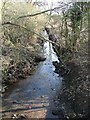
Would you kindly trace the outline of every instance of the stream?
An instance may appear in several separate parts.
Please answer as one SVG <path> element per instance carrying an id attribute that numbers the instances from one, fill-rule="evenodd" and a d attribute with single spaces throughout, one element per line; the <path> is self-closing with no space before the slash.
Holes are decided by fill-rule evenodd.
<path id="1" fill-rule="evenodd" d="M 30 76 L 27 77 L 27 79 L 21 80 L 17 83 L 11 87 L 10 87 L 3 98 L 3 113 L 5 118 L 5 116 L 8 118 L 13 115 L 16 114 L 22 114 L 26 115 L 30 118 L 55 118 L 59 119 L 58 116 L 56 116 L 52 114 L 52 110 L 55 109 L 55 104 L 54 100 L 60 90 L 62 83 L 62 78 L 61 78 L 54 72 L 55 68 L 52 63 L 54 61 L 58 61 L 58 58 L 55 53 L 52 47 L 52 44 L 48 43 L 50 42 L 45 42 L 44 45 L 42 52 L 46 56 L 46 60 L 44 62 L 40 62 L 34 74 Z"/>

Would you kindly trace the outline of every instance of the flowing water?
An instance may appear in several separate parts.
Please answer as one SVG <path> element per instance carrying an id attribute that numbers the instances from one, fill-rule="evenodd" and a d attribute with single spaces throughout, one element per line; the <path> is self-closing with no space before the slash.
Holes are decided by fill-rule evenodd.
<path id="1" fill-rule="evenodd" d="M 59 92 L 62 82 L 62 78 L 61 78 L 57 76 L 59 75 L 54 72 L 55 68 L 52 63 L 54 61 L 58 61 L 58 58 L 55 53 L 52 47 L 52 44 L 48 43 L 50 42 L 45 42 L 44 46 L 42 51 L 46 57 L 46 59 L 44 62 L 40 62 L 34 74 L 30 76 L 26 77 L 28 78 L 24 80 L 20 80 L 20 82 L 12 86 L 6 93 L 6 94 L 3 99 L 3 110 L 4 116 L 9 117 L 14 114 L 24 114 L 28 116 L 30 118 L 58 118 L 58 116 L 54 116 L 52 113 L 52 110 L 55 109 L 55 105 L 54 100 L 57 95 L 58 91 Z"/>

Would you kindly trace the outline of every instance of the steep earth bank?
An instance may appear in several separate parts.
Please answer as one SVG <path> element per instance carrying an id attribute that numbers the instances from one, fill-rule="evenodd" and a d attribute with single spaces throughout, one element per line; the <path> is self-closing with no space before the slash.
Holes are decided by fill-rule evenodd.
<path id="1" fill-rule="evenodd" d="M 53 62 L 53 64 L 55 67 L 56 68 L 55 71 L 57 73 L 61 76 L 63 77 L 62 85 L 62 89 L 60 89 L 60 93 L 58 95 L 58 99 L 60 104 L 57 105 L 59 106 L 58 108 L 54 113 L 56 116 L 58 113 L 59 117 L 61 113 L 60 109 L 63 108 L 63 112 L 65 120 L 66 119 L 72 119 L 72 118 L 77 120 L 78 119 L 88 119 L 90 118 L 89 105 L 89 94 L 90 90 L 89 85 L 89 68 L 90 64 L 88 54 L 88 42 L 81 44 L 81 49 L 77 52 L 73 52 L 64 48 L 60 48 L 56 46 L 53 44 L 54 49 L 57 54 L 58 57 L 60 62 Z M 57 44 L 57 39 L 56 41 L 54 35 L 50 34 L 50 32 L 47 27 L 46 30 L 50 40 L 55 41 Z M 60 56 L 64 58 L 61 61 Z"/>
<path id="2" fill-rule="evenodd" d="M 63 84 L 62 89 L 59 95 L 60 104 L 62 103 L 64 106 L 67 116 L 68 119 L 74 118 L 75 119 L 89 119 L 89 90 L 90 92 L 89 85 L 89 66 L 90 64 L 88 60 L 88 49 L 86 49 L 88 45 L 87 44 L 89 43 L 87 43 L 83 45 L 82 46 L 80 51 L 75 53 L 71 53 L 71 55 L 70 56 L 70 52 L 65 54 L 69 55 L 70 57 L 70 59 L 66 59 L 68 60 L 64 62 L 64 65 L 61 61 L 60 63 L 54 62 L 52 63 L 54 64 L 56 68 L 55 72 L 57 73 L 64 78 L 63 80 Z M 69 111 L 68 111 L 67 107 L 68 109 L 69 106 L 71 110 Z M 58 52 L 61 53 L 61 51 Z"/>

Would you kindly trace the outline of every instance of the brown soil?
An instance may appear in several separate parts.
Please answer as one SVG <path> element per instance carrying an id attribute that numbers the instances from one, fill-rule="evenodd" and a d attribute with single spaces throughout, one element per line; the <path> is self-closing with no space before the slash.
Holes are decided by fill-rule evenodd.
<path id="1" fill-rule="evenodd" d="M 55 72 L 56 72 L 62 76 L 63 76 L 63 84 L 62 89 L 60 94 L 59 92 L 59 97 L 60 105 L 62 102 L 62 106 L 65 108 L 66 114 L 65 112 L 65 117 L 69 119 L 72 118 L 78 119 L 77 118 L 83 119 L 87 119 L 85 118 L 89 119 L 89 90 L 90 92 L 89 85 L 89 70 L 90 62 L 88 60 L 88 47 L 87 43 L 83 43 L 85 44 L 82 44 L 81 49 L 77 52 L 73 53 L 71 59 L 67 60 L 64 65 L 61 63 L 54 62 L 53 64 L 57 67 L 56 68 Z M 71 109 L 70 111 L 68 110 Z"/>

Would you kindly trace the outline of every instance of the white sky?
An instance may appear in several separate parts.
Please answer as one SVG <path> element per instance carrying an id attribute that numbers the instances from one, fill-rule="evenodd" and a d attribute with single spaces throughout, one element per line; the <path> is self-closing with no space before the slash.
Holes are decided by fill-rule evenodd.
<path id="1" fill-rule="evenodd" d="M 90 0 L 39 0 L 39 1 L 47 1 L 50 4 L 53 1 L 54 3 L 58 1 L 62 1 L 62 2 L 70 2 L 70 1 L 75 2 L 76 1 L 76 2 L 82 1 L 82 2 L 89 2 Z M 22 2 L 26 0 L 7 0 L 7 1 L 12 1 L 12 2 Z M 0 3 L 2 1 L 2 2 L 6 0 L 0 0 Z M 32 1 L 36 1 L 36 0 L 32 0 Z M 38 0 L 37 0 L 38 1 Z"/>

